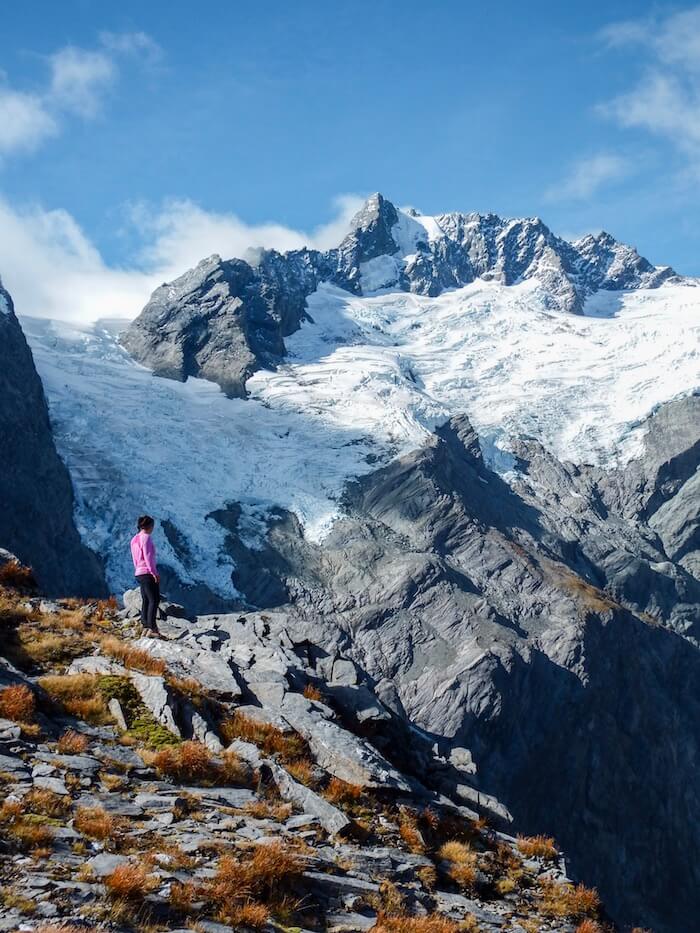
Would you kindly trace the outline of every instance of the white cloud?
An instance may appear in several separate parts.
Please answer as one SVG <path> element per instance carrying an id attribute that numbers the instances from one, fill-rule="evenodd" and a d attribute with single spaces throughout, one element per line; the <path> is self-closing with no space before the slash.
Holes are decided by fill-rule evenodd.
<path id="1" fill-rule="evenodd" d="M 56 106 L 85 118 L 93 118 L 100 110 L 104 91 L 115 79 L 117 72 L 115 62 L 105 53 L 86 50 L 69 45 L 50 56 L 51 79 L 48 100 Z"/>
<path id="2" fill-rule="evenodd" d="M 611 153 L 599 153 L 575 162 L 564 179 L 549 189 L 545 194 L 545 198 L 550 201 L 583 200 L 590 198 L 606 183 L 623 178 L 629 173 L 630 167 L 626 159 Z"/>
<path id="3" fill-rule="evenodd" d="M 127 55 L 139 58 L 142 64 L 150 65 L 160 59 L 163 50 L 148 35 L 140 33 L 103 33 L 100 38 L 103 48 L 99 50 L 90 50 L 68 45 L 47 57 L 49 75 L 44 90 L 29 93 L 11 87 L 4 72 L 0 72 L 0 156 L 33 151 L 49 138 L 61 132 L 62 119 L 67 113 L 91 120 L 100 113 L 106 91 L 117 79 L 119 72 L 118 57 Z"/>
<path id="4" fill-rule="evenodd" d="M 103 317 L 133 318 L 140 312 L 155 287 L 180 275 L 206 256 L 216 252 L 226 258 L 244 255 L 249 248 L 264 247 L 283 250 L 307 245 L 322 248 L 338 244 L 347 229 L 350 218 L 364 199 L 354 196 L 344 196 L 335 201 L 337 216 L 329 223 L 308 234 L 274 223 L 248 225 L 233 214 L 209 213 L 190 201 L 171 201 L 158 211 L 143 205 L 129 207 L 128 221 L 138 233 L 142 243 L 132 263 L 122 267 L 110 266 L 71 215 L 65 210 L 46 210 L 38 206 L 19 210 L 0 198 L 0 276 L 13 297 L 18 314 L 87 322 Z"/>
<path id="5" fill-rule="evenodd" d="M 143 32 L 123 33 L 101 32 L 99 37 L 102 45 L 108 50 L 121 54 L 137 56 L 151 64 L 160 60 L 163 56 L 163 50 L 149 35 Z"/>
<path id="6" fill-rule="evenodd" d="M 700 6 L 666 16 L 613 24 L 601 32 L 601 39 L 611 49 L 635 45 L 644 51 L 645 73 L 635 86 L 599 107 L 601 113 L 627 128 L 641 128 L 664 138 L 688 157 L 692 168 L 700 169 Z"/>
<path id="7" fill-rule="evenodd" d="M 47 110 L 41 98 L 35 95 L 16 91 L 0 86 L 0 156 L 23 151 L 33 151 L 47 138 L 57 134 L 58 126 L 54 118 Z"/>

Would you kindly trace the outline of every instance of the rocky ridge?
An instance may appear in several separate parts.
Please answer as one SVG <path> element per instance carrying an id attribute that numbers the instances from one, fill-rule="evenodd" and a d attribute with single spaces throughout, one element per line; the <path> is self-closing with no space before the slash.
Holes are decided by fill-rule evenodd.
<path id="1" fill-rule="evenodd" d="M 96 556 L 82 544 L 73 519 L 73 492 L 69 475 L 55 448 L 42 383 L 36 371 L 32 355 L 14 311 L 12 299 L 0 283 L 0 457 L 0 540 L 28 563 L 35 565 L 45 592 L 99 595 L 106 592 L 102 569 Z"/>
<path id="2" fill-rule="evenodd" d="M 509 815 L 499 802 L 473 788 L 470 753 L 454 749 L 446 760 L 428 736 L 411 726 L 387 694 L 382 700 L 362 669 L 341 651 L 295 637 L 282 616 L 250 613 L 187 619 L 181 607 L 162 602 L 159 625 L 165 638 L 136 637 L 136 593 L 127 593 L 122 613 L 109 602 L 47 601 L 31 594 L 31 578 L 8 553 L 0 570 L 0 617 L 5 636 L 0 671 L 0 767 L 3 790 L 0 851 L 0 930 L 180 930 L 192 923 L 208 933 L 234 929 L 447 933 L 506 930 L 517 933 L 609 930 L 594 892 L 568 881 L 564 859 L 548 838 L 515 838 L 508 830 Z"/>

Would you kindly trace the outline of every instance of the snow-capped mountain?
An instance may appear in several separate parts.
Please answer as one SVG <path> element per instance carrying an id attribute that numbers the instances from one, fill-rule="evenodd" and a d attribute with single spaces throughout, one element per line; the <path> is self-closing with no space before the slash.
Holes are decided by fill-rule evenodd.
<path id="1" fill-rule="evenodd" d="M 606 234 L 566 243 L 538 220 L 510 220 L 475 214 L 418 215 L 374 195 L 356 217 L 338 249 L 261 253 L 247 260 L 212 257 L 155 293 L 141 315 L 125 330 L 99 323 L 85 327 L 25 319 L 23 324 L 47 393 L 56 442 L 76 487 L 76 520 L 83 540 L 104 557 L 109 586 L 116 591 L 131 583 L 128 544 L 133 516 L 147 510 L 159 517 L 158 545 L 164 584 L 170 595 L 203 612 L 250 605 L 281 613 L 296 638 L 312 627 L 315 645 L 339 641 L 391 709 L 456 750 L 470 748 L 480 790 L 505 802 L 518 830 L 555 833 L 573 859 L 573 872 L 598 885 L 619 919 L 664 933 L 681 933 L 700 908 L 697 760 L 700 755 L 700 525 L 700 290 L 697 282 L 650 263 Z"/>
<path id="2" fill-rule="evenodd" d="M 600 290 L 652 288 L 679 278 L 670 267 L 655 268 L 632 248 L 618 243 L 608 235 L 590 236 L 572 244 L 554 235 L 539 219 L 507 220 L 491 215 L 453 213 L 431 217 L 400 211 L 379 194 L 373 195 L 352 221 L 350 231 L 338 248 L 323 252 L 305 249 L 284 253 L 262 251 L 253 265 L 242 260 L 223 261 L 215 255 L 180 278 L 159 288 L 124 338 L 124 345 L 133 357 L 161 375 L 182 379 L 196 375 L 216 382 L 230 395 L 244 395 L 246 379 L 258 368 L 274 365 L 285 356 L 285 338 L 296 331 L 307 316 L 307 299 L 324 282 L 355 295 L 370 295 L 382 291 L 406 291 L 431 298 L 482 279 L 510 287 L 527 281 L 536 283 L 539 301 L 546 309 L 582 313 L 586 298 Z"/>

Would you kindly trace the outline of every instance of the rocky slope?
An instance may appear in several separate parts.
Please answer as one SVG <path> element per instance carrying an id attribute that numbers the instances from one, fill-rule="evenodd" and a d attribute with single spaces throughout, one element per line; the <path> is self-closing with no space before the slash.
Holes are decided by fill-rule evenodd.
<path id="1" fill-rule="evenodd" d="M 431 296 L 481 279 L 510 284 L 537 279 L 551 307 L 579 314 L 587 297 L 598 290 L 655 287 L 677 276 L 670 267 L 655 268 L 632 248 L 619 243 L 608 234 L 588 236 L 572 244 L 554 235 L 539 219 L 507 220 L 494 215 L 450 213 L 433 217 L 399 211 L 380 194 L 373 195 L 354 219 L 340 247 L 324 252 L 308 249 L 287 252 L 261 251 L 253 265 L 240 259 L 225 261 L 214 255 L 175 281 L 156 290 L 147 306 L 124 334 L 123 344 L 134 357 L 160 375 L 181 380 L 195 375 L 218 383 L 230 396 L 244 396 L 246 379 L 257 369 L 279 363 L 285 352 L 284 338 L 296 331 L 307 315 L 306 300 L 322 281 L 360 295 L 388 287 Z"/>
<path id="2" fill-rule="evenodd" d="M 292 515 L 280 515 L 263 550 L 244 558 L 242 545 L 231 536 L 240 573 L 235 582 L 254 604 L 292 603 L 290 613 L 307 633 L 323 631 L 330 642 L 341 631 L 344 648 L 406 713 L 409 719 L 448 747 L 469 747 L 481 789 L 500 798 L 526 832 L 544 829 L 562 840 L 576 872 L 597 885 L 618 916 L 662 930 L 684 930 L 697 909 L 700 800 L 694 775 L 700 747 L 700 657 L 698 653 L 700 582 L 689 570 L 697 567 L 697 497 L 687 509 L 697 477 L 700 398 L 692 397 L 653 418 L 645 456 L 618 475 L 559 463 L 534 442 L 520 446 L 520 478 L 513 488 L 485 466 L 477 438 L 464 417 L 439 430 L 433 444 L 361 480 L 348 490 L 346 512 L 319 548 L 303 538 Z M 675 561 L 664 540 L 678 547 Z M 647 858 L 648 845 L 660 858 Z"/>
<path id="3" fill-rule="evenodd" d="M 3 797 L 0 809 L 0 929 L 134 931 L 198 929 L 211 933 L 238 930 L 407 933 L 611 931 L 594 891 L 567 881 L 564 860 L 549 838 L 511 836 L 504 807 L 473 787 L 471 759 L 464 749 L 446 759 L 428 736 L 412 727 L 395 703 L 382 701 L 363 671 L 339 649 L 295 637 L 278 614 L 245 613 L 186 620 L 181 608 L 163 602 L 160 623 L 164 639 L 134 639 L 135 593 L 125 595 L 126 610 L 117 616 L 109 603 L 51 602 L 30 595 L 24 570 L 6 554 L 0 570 L 0 624 L 4 628 L 0 661 L 0 762 Z"/>
<path id="4" fill-rule="evenodd" d="M 55 448 L 44 393 L 31 353 L 16 317 L 10 296 L 0 283 L 0 504 L 0 539 L 26 562 L 35 566 L 42 585 L 48 593 L 69 592 L 88 595 L 102 595 L 105 589 L 102 571 L 97 559 L 81 542 L 73 519 L 73 493 L 69 475 Z"/>

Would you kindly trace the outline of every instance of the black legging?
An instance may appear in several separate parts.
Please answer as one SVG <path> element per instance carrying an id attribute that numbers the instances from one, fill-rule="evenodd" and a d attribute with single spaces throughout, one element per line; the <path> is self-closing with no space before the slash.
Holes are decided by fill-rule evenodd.
<path id="1" fill-rule="evenodd" d="M 158 631 L 156 623 L 157 613 L 160 600 L 160 593 L 159 582 L 150 574 L 136 575 L 136 579 L 139 583 L 142 597 L 141 622 L 144 627 L 153 631 Z"/>

